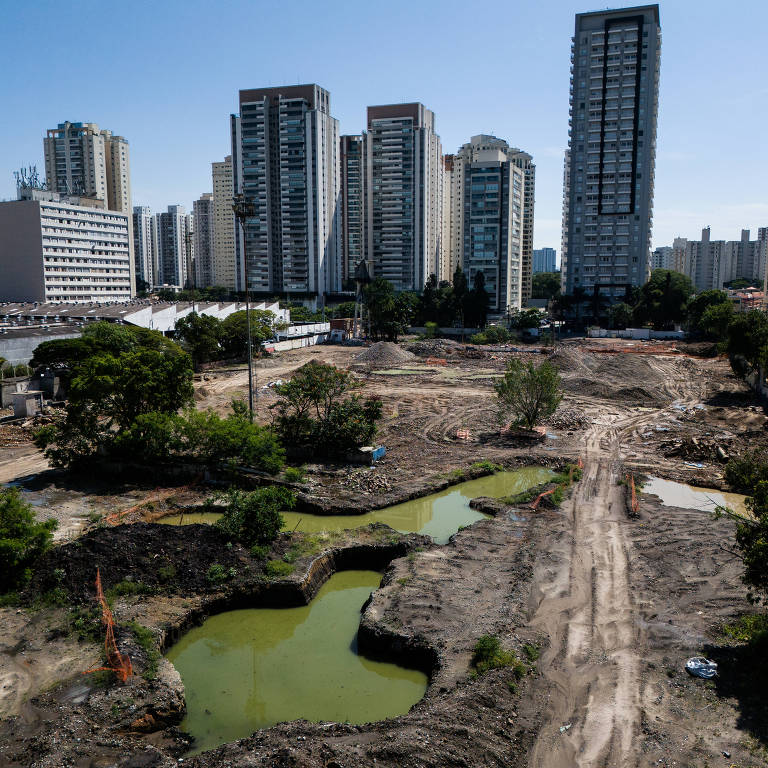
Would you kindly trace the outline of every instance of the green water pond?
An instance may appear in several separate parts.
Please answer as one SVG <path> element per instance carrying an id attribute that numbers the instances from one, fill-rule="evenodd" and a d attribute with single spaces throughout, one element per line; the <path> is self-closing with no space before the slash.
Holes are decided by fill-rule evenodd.
<path id="1" fill-rule="evenodd" d="M 296 530 L 304 532 L 336 531 L 363 526 L 373 522 L 382 522 L 403 533 L 414 532 L 431 536 L 438 544 L 444 544 L 461 526 L 468 525 L 487 516 L 470 508 L 469 501 L 478 496 L 502 497 L 516 494 L 548 480 L 553 474 L 550 469 L 534 466 L 496 474 L 464 482 L 428 496 L 359 515 L 328 516 L 284 511 L 284 530 Z M 172 524 L 213 523 L 220 515 L 213 513 L 194 513 L 164 517 L 157 522 Z"/>
<path id="2" fill-rule="evenodd" d="M 372 722 L 405 713 L 424 695 L 428 681 L 426 674 L 390 663 L 369 660 L 357 653 L 357 635 L 361 608 L 371 592 L 379 586 L 382 574 L 370 571 L 347 571 L 334 574 L 308 606 L 277 609 L 251 609 L 231 611 L 210 617 L 199 627 L 191 629 L 166 655 L 180 673 L 186 690 L 187 713 L 180 727 L 196 737 L 193 754 L 248 735 L 261 728 L 296 719 L 358 723 Z"/>

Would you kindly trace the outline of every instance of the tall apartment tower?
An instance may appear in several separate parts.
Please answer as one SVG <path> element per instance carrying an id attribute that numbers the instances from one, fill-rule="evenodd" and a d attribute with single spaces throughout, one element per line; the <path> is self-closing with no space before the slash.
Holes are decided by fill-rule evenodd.
<path id="1" fill-rule="evenodd" d="M 233 185 L 235 193 L 243 193 L 255 203 L 256 214 L 247 220 L 244 276 L 251 290 L 260 293 L 282 292 L 312 298 L 341 288 L 342 277 L 339 198 L 340 188 L 338 155 L 339 149 L 338 121 L 331 116 L 329 92 L 315 84 L 245 90 L 239 92 L 239 115 L 232 118 Z M 243 246 L 240 236 L 236 233 L 239 262 L 244 265 Z"/>
<path id="2" fill-rule="evenodd" d="M 227 156 L 224 161 L 212 163 L 213 205 L 213 285 L 225 287 L 234 291 L 237 287 L 237 262 L 235 244 L 235 220 L 232 208 L 233 189 L 232 156 Z"/>
<path id="3" fill-rule="evenodd" d="M 113 135 L 111 131 L 99 129 L 98 125 L 91 123 L 72 123 L 67 121 L 48 131 L 44 141 L 46 176 L 50 189 L 63 194 L 72 194 L 104 200 L 107 209 L 132 215 L 128 141 L 123 137 Z"/>
<path id="4" fill-rule="evenodd" d="M 535 166 L 532 160 L 532 156 L 519 150 L 511 150 L 510 159 L 524 172 L 524 179 L 525 191 L 523 207 L 522 249 L 521 260 L 521 299 L 523 306 L 531 296 L 532 286 L 533 262 L 534 216 L 535 200 Z"/>
<path id="5" fill-rule="evenodd" d="M 490 296 L 489 311 L 500 315 L 510 309 L 519 309 L 524 301 L 523 264 L 525 222 L 526 165 L 533 167 L 529 156 L 510 146 L 506 141 L 490 135 L 476 135 L 453 156 L 449 197 L 451 201 L 451 246 L 453 250 L 451 262 L 461 265 L 471 286 L 477 272 L 483 271 L 486 290 Z M 522 164 L 517 161 L 522 154 L 528 159 Z"/>
<path id="6" fill-rule="evenodd" d="M 135 206 L 133 210 L 133 234 L 135 269 L 137 281 L 141 279 L 150 289 L 155 283 L 155 264 L 157 256 L 157 229 L 153 222 L 153 217 L 149 207 Z"/>
<path id="7" fill-rule="evenodd" d="M 443 184 L 442 207 L 442 231 L 440 247 L 440 257 L 436 274 L 438 281 L 451 281 L 456 268 L 459 262 L 458 257 L 458 249 L 453 247 L 452 230 L 452 221 L 453 197 L 455 190 L 452 182 L 454 165 L 454 155 L 443 156 Z"/>
<path id="8" fill-rule="evenodd" d="M 191 244 L 186 236 L 190 233 L 191 218 L 186 212 L 184 207 L 179 205 L 171 205 L 166 212 L 156 214 L 157 247 L 157 271 L 155 284 L 159 286 L 168 286 L 182 288 L 187 284 L 188 273 L 187 269 Z"/>
<path id="9" fill-rule="evenodd" d="M 564 248 L 562 254 L 563 291 L 571 295 L 576 286 L 617 299 L 624 296 L 629 286 L 642 285 L 648 277 L 653 198 L 661 36 L 658 4 L 577 14 L 572 45 L 568 181 L 564 194 Z"/>
<path id="10" fill-rule="evenodd" d="M 213 193 L 204 193 L 193 204 L 193 211 L 194 275 L 195 287 L 209 287 L 214 285 L 214 265 L 213 252 L 214 216 Z"/>
<path id="11" fill-rule="evenodd" d="M 550 247 L 546 247 L 541 249 L 537 249 L 533 251 L 533 273 L 550 273 L 556 271 L 556 250 Z"/>
<path id="12" fill-rule="evenodd" d="M 428 277 L 438 269 L 442 231 L 442 185 L 444 172 L 440 139 L 435 132 L 435 114 L 419 103 L 408 103 L 367 107 L 366 162 L 366 259 L 373 276 L 386 278 L 398 290 L 421 291 Z"/>
<path id="13" fill-rule="evenodd" d="M 342 280 L 353 278 L 357 264 L 364 259 L 364 202 L 365 196 L 364 173 L 364 137 L 360 135 L 343 135 L 340 139 L 341 189 L 342 263 Z"/>

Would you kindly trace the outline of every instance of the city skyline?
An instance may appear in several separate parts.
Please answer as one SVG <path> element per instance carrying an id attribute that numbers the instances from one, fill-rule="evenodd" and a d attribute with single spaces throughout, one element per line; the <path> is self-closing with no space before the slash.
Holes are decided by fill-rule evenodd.
<path id="1" fill-rule="evenodd" d="M 287 65 L 279 52 L 279 37 L 261 42 L 258 50 L 242 45 L 243 36 L 230 41 L 230 15 L 237 14 L 246 30 L 267 19 L 272 24 L 289 23 L 288 11 L 233 2 L 219 19 L 204 3 L 185 4 L 186 16 L 174 2 L 153 10 L 153 23 L 145 27 L 129 19 L 125 36 L 115 39 L 107 23 L 94 16 L 86 29 L 48 2 L 7 8 L 1 38 L 5 71 L 19 74 L 0 85 L 6 110 L 16 118 L 0 127 L 0 199 L 15 197 L 13 171 L 32 162 L 43 173 L 42 139 L 47 128 L 66 120 L 103 124 L 130 141 L 133 203 L 161 212 L 171 203 L 188 208 L 202 193 L 211 191 L 210 163 L 229 155 L 229 114 L 236 110 L 238 90 L 252 82 L 275 86 L 314 81 L 331 93 L 341 134 L 357 134 L 365 128 L 365 109 L 369 104 L 420 101 L 434 111 L 444 153 L 452 153 L 479 132 L 496 135 L 531 153 L 538 168 L 534 247 L 559 247 L 563 155 L 567 142 L 569 56 L 574 14 L 591 10 L 587 3 L 562 0 L 539 9 L 530 2 L 510 15 L 499 4 L 484 7 L 484 13 L 503 12 L 510 29 L 525 29 L 513 45 L 497 52 L 484 46 L 483 79 L 469 59 L 451 53 L 456 44 L 481 40 L 483 27 L 470 31 L 454 23 L 459 4 L 407 6 L 410 21 L 397 41 L 367 22 L 372 12 L 341 13 L 348 5 L 332 4 L 322 15 L 307 7 L 307 29 L 296 29 L 298 40 Z M 768 196 L 761 182 L 768 170 L 767 154 L 759 152 L 766 85 L 761 81 L 760 30 L 768 17 L 768 8 L 753 2 L 740 3 L 729 16 L 710 0 L 703 2 L 662 3 L 663 37 L 656 185 L 652 247 L 671 244 L 675 236 L 695 237 L 705 225 L 724 232 L 763 226 L 768 218 Z M 95 54 L 123 55 L 130 65 L 118 88 L 107 71 L 94 73 L 87 90 L 75 78 L 64 85 L 51 80 L 48 65 L 23 53 L 31 29 L 53 58 L 70 53 L 73 45 L 88 43 Z M 156 75 L 167 67 L 195 82 L 195 99 L 159 88 Z M 718 57 L 690 57 L 688 41 L 705 38 L 714 27 L 724 48 Z M 423 59 L 410 48 L 429 27 L 431 54 Z M 320 56 L 326 44 L 345 39 L 345 57 Z M 691 118 L 704 108 L 711 114 L 691 131 Z M 750 109 L 751 120 L 729 120 L 731 112 Z M 203 45 L 228 55 L 198 58 Z M 175 40 L 164 35 L 171 24 L 180 25 Z M 132 50 L 155 50 L 152 57 L 133 57 Z M 404 54 L 396 67 L 392 48 Z M 356 55 L 365 66 L 347 66 Z M 630 7 L 633 3 L 617 2 L 611 8 Z M 514 71 L 525 71 L 525 78 L 513 78 Z M 138 3 L 137 16 L 150 7 Z"/>

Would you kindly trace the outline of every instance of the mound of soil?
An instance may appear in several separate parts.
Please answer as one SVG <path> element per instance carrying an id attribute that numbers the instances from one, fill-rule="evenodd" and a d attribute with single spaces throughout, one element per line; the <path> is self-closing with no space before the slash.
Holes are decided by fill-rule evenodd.
<path id="1" fill-rule="evenodd" d="M 355 362 L 375 366 L 391 366 L 414 361 L 417 359 L 415 355 L 402 349 L 397 345 L 391 342 L 378 342 L 365 350 L 355 357 Z"/>
<path id="2" fill-rule="evenodd" d="M 408 344 L 407 350 L 420 357 L 446 357 L 460 350 L 462 345 L 455 341 L 447 339 L 432 339 L 428 340 L 416 341 Z"/>

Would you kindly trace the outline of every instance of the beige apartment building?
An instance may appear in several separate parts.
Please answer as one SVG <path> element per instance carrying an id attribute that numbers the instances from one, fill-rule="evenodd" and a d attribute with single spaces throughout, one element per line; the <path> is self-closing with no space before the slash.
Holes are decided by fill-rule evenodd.
<path id="1" fill-rule="evenodd" d="M 232 208 L 233 194 L 233 179 L 232 156 L 227 156 L 224 161 L 212 163 L 213 202 L 212 269 L 213 285 L 225 287 L 233 290 L 237 289 L 236 276 L 235 220 Z"/>

